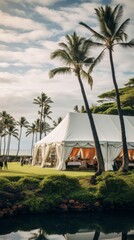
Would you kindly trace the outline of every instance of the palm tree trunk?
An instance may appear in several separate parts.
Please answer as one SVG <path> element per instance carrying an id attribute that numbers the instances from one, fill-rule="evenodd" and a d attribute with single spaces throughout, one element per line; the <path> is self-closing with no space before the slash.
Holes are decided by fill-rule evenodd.
<path id="1" fill-rule="evenodd" d="M 31 146 L 31 156 L 32 154 L 33 147 L 34 141 L 34 133 L 33 133 Z"/>
<path id="2" fill-rule="evenodd" d="M 80 86 L 82 94 L 86 109 L 90 123 L 94 139 L 95 146 L 97 158 L 98 160 L 98 169 L 96 173 L 95 172 L 95 176 L 100 175 L 104 170 L 104 162 L 102 153 L 99 141 L 98 136 L 94 122 L 92 114 L 90 109 L 89 106 L 85 92 L 82 81 L 80 75 L 80 73 L 78 73 L 78 79 Z"/>
<path id="3" fill-rule="evenodd" d="M 4 144 L 3 151 L 3 155 L 5 155 L 6 149 L 6 136 L 4 136 Z"/>
<path id="4" fill-rule="evenodd" d="M 6 155 L 9 156 L 10 145 L 11 139 L 11 135 L 9 133 L 8 137 L 7 148 Z"/>
<path id="5" fill-rule="evenodd" d="M 0 136 L 0 154 L 1 156 L 2 146 L 2 136 Z"/>
<path id="6" fill-rule="evenodd" d="M 18 142 L 18 147 L 17 151 L 16 156 L 18 156 L 20 148 L 20 143 L 22 132 L 22 126 L 20 129 L 20 134 Z"/>
<path id="7" fill-rule="evenodd" d="M 123 161 L 121 169 L 125 172 L 126 171 L 128 171 L 128 162 L 129 164 L 128 151 L 126 137 L 125 125 L 124 122 L 123 115 L 121 107 L 120 100 L 119 92 L 116 79 L 115 74 L 114 66 L 113 62 L 112 49 L 109 49 L 109 53 L 111 69 L 112 74 L 113 82 L 115 89 L 117 105 L 119 118 L 120 119 L 121 133 L 123 149 Z"/>
<path id="8" fill-rule="evenodd" d="M 93 240 L 98 240 L 100 236 L 100 231 L 96 230 L 95 230 L 95 234 L 94 235 Z"/>
<path id="9" fill-rule="evenodd" d="M 43 104 L 41 107 L 40 120 L 40 141 L 42 137 L 42 123 L 43 109 Z"/>

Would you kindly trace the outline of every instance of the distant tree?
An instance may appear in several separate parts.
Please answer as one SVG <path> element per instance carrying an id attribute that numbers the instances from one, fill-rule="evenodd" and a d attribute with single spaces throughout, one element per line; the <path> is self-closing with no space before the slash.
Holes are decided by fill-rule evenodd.
<path id="1" fill-rule="evenodd" d="M 26 137 L 30 135 L 31 134 L 32 134 L 32 138 L 31 149 L 31 156 L 32 154 L 33 147 L 34 141 L 34 137 L 37 130 L 36 125 L 37 124 L 33 123 L 32 124 L 28 126 L 26 133 Z"/>
<path id="2" fill-rule="evenodd" d="M 35 142 L 37 142 L 38 138 L 38 134 L 40 131 L 40 119 L 38 117 L 38 119 L 34 121 L 35 126 L 36 130 L 35 135 Z"/>
<path id="3" fill-rule="evenodd" d="M 46 111 L 47 107 L 50 107 L 50 104 L 53 103 L 53 102 L 50 97 L 48 97 L 45 93 L 41 93 L 41 96 L 38 96 L 38 97 L 34 99 L 33 103 L 39 105 L 40 111 L 38 111 L 38 113 L 40 116 L 40 138 L 41 140 L 43 130 L 42 127 L 43 118 L 44 120 L 46 117 L 45 109 Z"/>
<path id="4" fill-rule="evenodd" d="M 46 105 L 45 107 L 44 105 L 43 114 L 43 123 L 44 125 L 43 130 L 45 137 L 48 131 L 49 133 L 50 129 L 50 125 L 46 122 L 46 118 L 50 119 L 51 121 L 52 119 L 50 116 L 50 114 L 53 112 L 49 109 L 51 108 L 50 105 Z"/>
<path id="5" fill-rule="evenodd" d="M 86 110 L 84 106 L 82 104 L 80 111 L 78 105 L 77 105 L 75 106 L 74 107 L 74 111 L 77 112 L 82 113 L 86 113 Z"/>
<path id="6" fill-rule="evenodd" d="M 22 133 L 22 129 L 23 127 L 26 128 L 28 127 L 28 122 L 25 117 L 21 117 L 19 120 L 18 122 L 17 120 L 17 124 L 20 128 L 19 133 L 18 143 L 18 147 L 17 151 L 16 156 L 18 156 L 20 149 L 20 144 Z"/>
<path id="7" fill-rule="evenodd" d="M 53 128 L 54 128 L 59 125 L 59 123 L 64 119 L 62 117 L 58 117 L 57 121 L 54 120 L 53 123 Z"/>
<path id="8" fill-rule="evenodd" d="M 11 138 L 12 136 L 16 138 L 17 140 L 18 138 L 18 129 L 16 128 L 16 124 L 15 120 L 11 117 L 9 117 L 7 126 L 5 132 L 7 135 L 8 136 L 7 145 L 6 155 L 9 156 L 10 150 Z"/>
<path id="9" fill-rule="evenodd" d="M 116 99 L 119 118 L 120 119 L 121 133 L 123 149 L 123 162 L 122 167 L 121 167 L 123 171 L 128 171 L 128 162 L 129 162 L 127 145 L 126 138 L 125 123 L 124 125 L 123 113 L 121 107 L 119 92 L 115 74 L 115 71 L 113 57 L 113 50 L 115 45 L 118 45 L 125 48 L 130 47 L 134 47 L 134 39 L 130 40 L 132 41 L 127 42 L 128 36 L 125 31 L 126 28 L 130 20 L 131 19 L 126 19 L 120 26 L 120 20 L 122 16 L 123 12 L 123 8 L 121 5 L 117 5 L 113 10 L 110 5 L 106 5 L 105 8 L 103 7 L 96 8 L 95 11 L 99 25 L 100 29 L 100 32 L 97 32 L 86 24 L 81 22 L 80 24 L 87 28 L 93 35 L 92 40 L 94 37 L 94 40 L 89 42 L 92 42 L 92 46 L 97 47 L 103 47 L 103 50 L 95 60 L 90 70 L 91 71 L 97 63 L 101 61 L 101 60 L 104 55 L 104 51 L 107 49 L 109 53 L 110 64 L 111 68 L 112 77 L 116 95 Z M 97 43 L 96 41 L 97 38 Z"/>

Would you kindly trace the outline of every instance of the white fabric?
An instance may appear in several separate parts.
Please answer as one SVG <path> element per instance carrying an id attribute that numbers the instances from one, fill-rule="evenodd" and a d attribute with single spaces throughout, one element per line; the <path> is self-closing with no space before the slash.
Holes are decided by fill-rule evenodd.
<path id="1" fill-rule="evenodd" d="M 50 152 L 51 146 L 49 145 L 45 146 L 47 145 L 43 145 L 42 148 L 42 160 L 41 167 L 45 167 L 47 158 L 48 158 Z"/>
<path id="2" fill-rule="evenodd" d="M 106 143 L 102 145 L 101 146 L 102 152 L 104 160 L 105 168 L 106 172 L 108 170 L 113 170 L 114 159 L 118 156 L 122 148 L 122 145 L 120 144 L 108 145 L 110 144 Z"/>
<path id="3" fill-rule="evenodd" d="M 38 151 L 38 146 L 35 146 L 33 150 L 33 154 L 32 165 L 34 166 L 36 164 L 36 160 Z"/>
<path id="4" fill-rule="evenodd" d="M 55 144 L 56 148 L 56 153 L 58 161 L 57 162 L 57 169 L 62 170 L 66 169 L 65 163 L 73 147 L 90 147 L 94 146 L 94 141 L 91 128 L 88 117 L 86 113 L 68 113 L 66 116 L 58 126 L 45 137 L 41 140 L 36 143 L 34 147 L 33 164 L 35 164 L 36 160 L 36 150 L 40 145 L 43 149 L 43 145 Z M 113 160 L 118 154 L 122 146 L 121 134 L 119 118 L 117 115 L 93 114 L 93 116 L 98 135 L 102 151 L 104 157 L 106 170 L 111 170 L 113 164 Z M 130 116 L 124 116 L 125 127 L 126 131 L 126 136 L 129 149 L 134 149 L 134 117 Z"/>
<path id="5" fill-rule="evenodd" d="M 71 147 L 68 147 L 60 146 L 60 152 L 58 152 L 58 159 L 57 170 L 65 170 L 66 169 L 66 165 L 65 162 L 68 158 L 71 152 L 73 147 L 69 146 Z M 59 151 L 59 148 L 58 149 Z"/>

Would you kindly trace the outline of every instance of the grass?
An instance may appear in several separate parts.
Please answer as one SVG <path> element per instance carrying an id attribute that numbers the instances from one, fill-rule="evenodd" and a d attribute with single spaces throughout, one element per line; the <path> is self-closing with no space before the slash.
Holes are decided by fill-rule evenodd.
<path id="1" fill-rule="evenodd" d="M 53 168 L 42 168 L 38 166 L 25 165 L 21 166 L 20 167 L 20 163 L 16 162 L 11 162 L 13 163 L 8 163 L 8 169 L 6 170 L 0 170 L 0 176 L 5 177 L 27 176 L 42 177 L 50 175 L 61 175 L 65 174 L 66 176 L 79 177 L 88 177 L 93 175 L 95 173 L 87 171 L 83 170 L 84 171 L 80 170 L 76 171 L 75 170 L 69 171 L 59 171 Z"/>

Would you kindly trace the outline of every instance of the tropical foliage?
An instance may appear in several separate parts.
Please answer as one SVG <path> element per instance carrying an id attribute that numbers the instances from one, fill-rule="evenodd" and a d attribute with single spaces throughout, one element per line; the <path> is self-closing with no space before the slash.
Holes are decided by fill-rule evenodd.
<path id="1" fill-rule="evenodd" d="M 93 113 L 110 114 L 118 114 L 116 100 L 115 91 L 113 88 L 113 90 L 103 93 L 97 97 L 100 99 L 97 102 L 101 104 L 97 105 L 96 105 L 92 107 L 92 111 Z M 123 85 L 126 87 L 120 88 L 119 89 L 120 98 L 121 102 L 122 110 L 124 115 L 134 116 L 134 78 L 133 78 L 128 81 L 129 82 Z"/>

